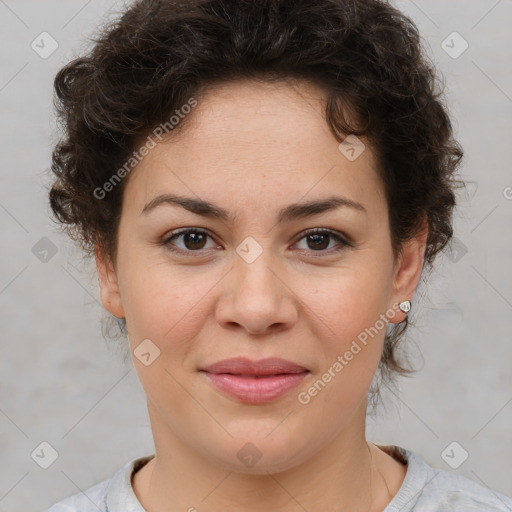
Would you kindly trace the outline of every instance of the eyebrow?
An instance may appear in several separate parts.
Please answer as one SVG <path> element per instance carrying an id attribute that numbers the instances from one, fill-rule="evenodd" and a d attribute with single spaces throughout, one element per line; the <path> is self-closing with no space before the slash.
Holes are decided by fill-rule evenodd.
<path id="1" fill-rule="evenodd" d="M 312 216 L 342 207 L 348 207 L 367 214 L 365 207 L 361 204 L 341 196 L 331 196 L 324 199 L 307 202 L 292 204 L 280 210 L 278 214 L 278 222 L 288 222 L 292 220 Z M 156 197 L 146 204 L 141 212 L 141 215 L 146 214 L 158 207 L 162 205 L 177 205 L 193 213 L 210 218 L 219 219 L 227 221 L 230 219 L 229 211 L 204 200 L 193 198 L 183 197 L 170 194 L 164 194 Z"/>

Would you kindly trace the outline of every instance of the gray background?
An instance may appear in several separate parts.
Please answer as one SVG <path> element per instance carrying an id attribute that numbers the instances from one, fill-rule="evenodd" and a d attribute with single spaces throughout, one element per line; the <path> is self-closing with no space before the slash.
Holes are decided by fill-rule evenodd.
<path id="1" fill-rule="evenodd" d="M 50 222 L 46 191 L 51 148 L 58 138 L 52 110 L 52 79 L 59 68 L 83 49 L 85 38 L 121 2 L 38 0 L 0 0 L 0 104 L 2 120 L 0 205 L 2 270 L 0 276 L 1 330 L 0 385 L 0 512 L 38 511 L 105 478 L 130 459 L 154 452 L 143 392 L 130 360 L 123 362 L 123 344 L 107 343 L 102 336 L 100 320 L 104 315 L 98 300 L 97 282 L 91 264 L 83 264 L 78 251 Z M 411 16 L 418 25 L 435 62 L 446 78 L 448 99 L 456 124 L 456 133 L 466 152 L 462 175 L 470 184 L 461 195 L 456 220 L 456 243 L 438 260 L 438 269 L 427 287 L 420 286 L 412 315 L 417 325 L 410 333 L 410 351 L 420 371 L 414 378 L 400 380 L 400 392 L 384 390 L 387 409 L 368 421 L 368 438 L 383 444 L 397 444 L 421 453 L 430 464 L 464 475 L 505 494 L 512 495 L 512 391 L 510 365 L 512 353 L 512 233 L 512 178 L 510 159 L 512 116 L 512 31 L 512 4 L 511 0 L 465 1 L 401 0 L 395 4 Z M 30 456 L 43 440 L 48 442 L 58 451 L 58 459 L 44 470 Z M 49 32 L 59 45 L 54 53 L 44 60 L 30 46 L 43 30 Z M 452 469 L 440 455 L 455 440 L 470 454 L 457 469 Z M 457 59 L 447 54 L 441 44 L 454 30 L 470 45 Z M 38 244 L 46 236 L 58 252 L 45 255 Z M 453 53 L 461 50 L 461 40 L 451 37 L 445 41 Z M 451 458 L 459 461 L 462 451 L 456 446 Z"/>

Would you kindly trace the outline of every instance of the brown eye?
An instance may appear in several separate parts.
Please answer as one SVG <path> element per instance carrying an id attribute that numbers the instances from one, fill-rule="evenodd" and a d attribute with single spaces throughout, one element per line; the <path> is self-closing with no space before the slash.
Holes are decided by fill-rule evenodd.
<path id="1" fill-rule="evenodd" d="M 182 235 L 184 244 L 188 250 L 195 250 L 204 248 L 207 236 L 202 233 L 189 232 L 191 233 L 186 233 Z"/>
<path id="2" fill-rule="evenodd" d="M 338 252 L 351 245 L 339 235 L 329 230 L 317 228 L 313 230 L 307 231 L 299 241 L 306 239 L 306 247 L 302 249 L 314 252 L 325 252 L 327 253 Z M 327 250 L 333 240 L 339 242 L 330 247 L 334 250 Z"/>
<path id="3" fill-rule="evenodd" d="M 164 245 L 171 251 L 184 253 L 199 252 L 204 249 L 207 249 L 206 245 L 209 238 L 212 238 L 206 231 L 193 228 L 188 228 L 170 234 L 162 243 Z M 212 247 L 216 247 L 215 243 Z"/>
<path id="4" fill-rule="evenodd" d="M 308 247 L 314 250 L 319 250 L 326 249 L 329 244 L 329 239 L 331 235 L 327 234 L 314 234 L 306 236 L 308 243 Z"/>

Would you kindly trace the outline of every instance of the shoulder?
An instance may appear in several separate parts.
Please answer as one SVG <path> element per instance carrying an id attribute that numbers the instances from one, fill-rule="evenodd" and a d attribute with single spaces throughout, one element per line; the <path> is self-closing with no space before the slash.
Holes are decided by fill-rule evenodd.
<path id="1" fill-rule="evenodd" d="M 99 512 L 97 511 L 106 512 L 105 500 L 111 477 L 97 484 L 82 492 L 80 492 L 64 499 L 53 505 L 48 509 L 43 512 Z"/>
<path id="2" fill-rule="evenodd" d="M 155 455 L 151 455 L 132 460 L 121 467 L 110 477 L 85 490 L 68 497 L 56 503 L 43 512 L 143 512 L 143 508 L 138 501 L 133 491 L 131 484 L 131 479 L 132 473 L 141 467 Z"/>
<path id="3" fill-rule="evenodd" d="M 399 491 L 385 510 L 385 512 L 484 512 L 512 512 L 512 499 L 502 494 L 461 475 L 430 466 L 419 454 L 399 447 L 388 447 L 398 451 L 407 462 L 408 466 L 407 474 Z"/>
<path id="4" fill-rule="evenodd" d="M 498 492 L 484 486 L 464 476 L 455 474 L 442 470 L 432 468 L 432 478 L 422 491 L 418 501 L 418 510 L 431 510 L 421 506 L 423 503 L 430 506 L 435 505 L 434 510 L 444 511 L 477 512 L 512 512 L 512 499 Z"/>

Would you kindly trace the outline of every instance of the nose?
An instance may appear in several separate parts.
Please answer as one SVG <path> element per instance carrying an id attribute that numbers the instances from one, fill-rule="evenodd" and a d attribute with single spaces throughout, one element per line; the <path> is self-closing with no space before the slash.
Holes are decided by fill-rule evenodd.
<path id="1" fill-rule="evenodd" d="M 222 294 L 217 306 L 216 317 L 219 324 L 228 329 L 243 329 L 251 335 L 262 335 L 277 332 L 288 329 L 296 322 L 298 317 L 297 296 L 286 282 L 286 274 L 277 264 L 271 250 L 266 248 L 256 260 L 249 263 L 236 254 L 232 269 L 223 281 L 223 287 Z"/>

